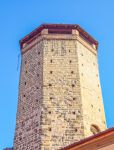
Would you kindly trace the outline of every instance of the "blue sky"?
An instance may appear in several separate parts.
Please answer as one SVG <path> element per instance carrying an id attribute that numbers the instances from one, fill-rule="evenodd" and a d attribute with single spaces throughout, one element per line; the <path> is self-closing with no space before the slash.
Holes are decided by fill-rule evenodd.
<path id="1" fill-rule="evenodd" d="M 96 39 L 99 41 L 99 64 L 101 83 L 104 102 L 107 121 L 107 126 L 110 127 L 114 126 L 114 1 L 112 0 L 41 0 L 0 0 L 0 53 L 1 51 L 0 58 L 0 150 L 1 150 L 5 147 L 13 145 L 13 141 L 15 125 L 16 114 L 18 95 L 18 87 L 20 67 L 21 57 L 20 55 L 19 40 L 38 26 L 43 23 L 63 23 L 78 24 L 88 32 Z"/>

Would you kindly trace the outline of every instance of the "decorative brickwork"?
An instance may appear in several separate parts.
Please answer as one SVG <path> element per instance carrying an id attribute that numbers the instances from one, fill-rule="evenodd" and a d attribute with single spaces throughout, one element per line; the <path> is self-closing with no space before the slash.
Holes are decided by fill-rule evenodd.
<path id="1" fill-rule="evenodd" d="M 56 150 L 63 147 L 80 140 L 92 134 L 91 129 L 91 125 L 96 124 L 101 131 L 106 129 L 105 118 L 103 106 L 99 79 L 98 75 L 97 52 L 97 42 L 90 36 L 86 32 L 86 37 L 84 34 L 81 29 L 82 28 L 75 29 L 75 26 L 57 26 L 57 31 L 55 25 L 53 29 L 51 26 L 45 26 L 43 31 L 43 27 L 33 32 L 22 40 L 21 39 L 22 55 L 21 73 L 20 77 L 19 94 L 18 107 L 16 123 L 16 129 L 14 141 L 14 150 Z"/>

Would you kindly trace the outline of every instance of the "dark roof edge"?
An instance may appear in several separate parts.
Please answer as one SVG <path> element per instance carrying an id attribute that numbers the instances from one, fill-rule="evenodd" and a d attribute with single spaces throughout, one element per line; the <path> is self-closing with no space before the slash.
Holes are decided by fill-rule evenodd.
<path id="1" fill-rule="evenodd" d="M 90 137 L 83 139 L 78 142 L 76 142 L 72 144 L 60 149 L 61 150 L 66 150 L 70 148 L 72 148 L 76 146 L 78 146 L 85 143 L 90 141 L 96 138 L 98 138 L 102 136 L 107 135 L 109 133 L 110 133 L 114 132 L 114 127 L 110 128 L 104 131 L 98 133 L 98 134 L 90 136 Z"/>
<path id="2" fill-rule="evenodd" d="M 20 40 L 20 45 L 22 49 L 23 42 L 24 43 L 28 41 L 32 38 L 38 34 L 44 29 L 51 29 L 52 28 L 56 30 L 57 29 L 67 29 L 65 30 L 70 29 L 77 29 L 79 32 L 80 33 L 92 43 L 94 43 L 98 48 L 98 41 L 97 41 L 89 34 L 83 29 L 78 25 L 76 24 L 43 24 L 41 25 L 37 28 L 28 34 L 23 38 Z"/>

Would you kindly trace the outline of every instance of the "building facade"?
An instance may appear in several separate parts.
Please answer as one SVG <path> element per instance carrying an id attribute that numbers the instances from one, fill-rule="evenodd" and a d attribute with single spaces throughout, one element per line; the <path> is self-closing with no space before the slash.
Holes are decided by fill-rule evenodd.
<path id="1" fill-rule="evenodd" d="M 19 90 L 18 106 L 16 122 L 16 128 L 14 142 L 14 150 L 56 150 L 63 147 L 80 140 L 93 134 L 95 134 L 106 129 L 106 126 L 104 110 L 100 85 L 97 56 L 98 42 L 94 39 L 85 31 L 78 25 L 54 24 L 43 24 L 25 37 L 20 41 L 22 57 Z"/>

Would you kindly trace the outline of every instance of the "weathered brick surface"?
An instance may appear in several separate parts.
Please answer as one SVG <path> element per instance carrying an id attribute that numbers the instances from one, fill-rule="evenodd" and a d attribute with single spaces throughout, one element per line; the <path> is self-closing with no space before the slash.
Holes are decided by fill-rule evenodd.
<path id="1" fill-rule="evenodd" d="M 17 150 L 29 150 L 40 149 L 41 137 L 41 114 L 42 94 L 42 69 L 42 63 L 43 65 L 42 57 L 43 51 L 41 50 L 43 46 L 42 42 L 41 42 L 36 45 L 29 51 L 26 52 L 22 57 L 21 73 L 20 80 L 19 97 L 18 106 L 17 117 L 16 130 L 14 144 L 14 149 Z"/>
<path id="2" fill-rule="evenodd" d="M 72 40 L 45 40 L 44 43 L 44 52 L 43 56 L 44 60 L 43 69 L 43 82 L 44 86 L 43 91 L 43 106 L 44 110 L 42 116 L 42 130 L 45 135 L 42 136 L 42 145 L 45 149 L 47 147 L 54 150 L 69 144 L 72 142 L 77 141 L 83 138 L 84 137 L 83 130 L 83 122 L 81 102 L 80 87 L 80 83 L 78 67 L 78 63 L 76 47 L 76 41 Z M 51 129 L 51 131 L 48 130 Z"/>
<path id="3" fill-rule="evenodd" d="M 14 150 L 56 150 L 86 137 L 92 134 L 90 130 L 91 125 L 94 124 L 98 126 L 102 131 L 106 128 L 104 111 L 103 109 L 102 98 L 99 79 L 98 73 L 97 54 L 96 48 L 85 41 L 80 37 L 78 32 L 73 30 L 73 34 L 69 35 L 54 35 L 48 34 L 47 30 L 44 31 L 40 37 L 22 49 L 23 54 L 22 57 L 21 73 L 20 77 L 19 96 L 17 116 L 15 137 L 14 142 Z"/>

